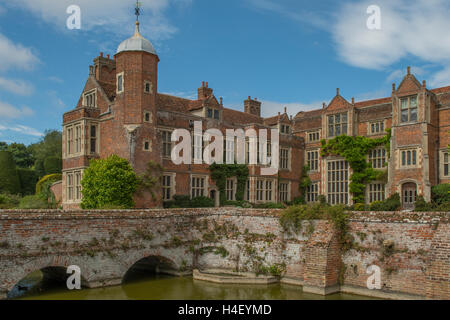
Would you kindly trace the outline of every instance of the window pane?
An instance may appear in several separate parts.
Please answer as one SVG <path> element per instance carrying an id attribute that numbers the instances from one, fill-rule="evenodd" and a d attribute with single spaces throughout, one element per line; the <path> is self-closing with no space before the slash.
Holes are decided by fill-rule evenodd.
<path id="1" fill-rule="evenodd" d="M 415 109 L 411 109 L 410 112 L 410 121 L 417 121 L 417 108 L 413 108 Z"/>
<path id="2" fill-rule="evenodd" d="M 410 108 L 416 108 L 417 106 L 417 97 L 411 97 L 410 104 Z"/>
<path id="3" fill-rule="evenodd" d="M 408 110 L 402 110 L 401 115 L 401 122 L 408 122 Z"/>
<path id="4" fill-rule="evenodd" d="M 403 110 L 408 109 L 408 100 L 407 98 L 405 99 L 401 99 L 401 109 Z"/>

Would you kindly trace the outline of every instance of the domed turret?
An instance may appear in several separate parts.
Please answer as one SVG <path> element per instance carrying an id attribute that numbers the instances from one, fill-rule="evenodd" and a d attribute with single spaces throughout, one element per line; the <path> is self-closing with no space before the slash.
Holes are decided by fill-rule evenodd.
<path id="1" fill-rule="evenodd" d="M 136 25 L 136 27 L 135 34 L 130 38 L 122 42 L 119 46 L 117 50 L 117 54 L 118 54 L 125 51 L 142 51 L 157 55 L 156 51 L 150 41 L 144 38 L 140 33 L 139 27 L 139 23 L 137 20 Z"/>

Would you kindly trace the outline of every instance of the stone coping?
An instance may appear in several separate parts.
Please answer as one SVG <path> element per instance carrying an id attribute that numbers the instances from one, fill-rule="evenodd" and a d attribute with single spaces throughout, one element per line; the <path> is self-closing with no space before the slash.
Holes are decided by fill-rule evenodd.
<path id="1" fill-rule="evenodd" d="M 253 209 L 224 207 L 222 208 L 177 209 L 144 209 L 122 210 L 20 210 L 0 210 L 0 220 L 46 220 L 95 219 L 146 219 L 153 218 L 184 217 L 221 216 L 236 216 L 259 217 L 278 218 L 283 210 L 277 209 Z M 363 222 L 398 223 L 421 223 L 425 224 L 442 223 L 450 223 L 450 212 L 351 212 L 350 221 Z"/>
<path id="2" fill-rule="evenodd" d="M 253 273 L 249 273 L 237 272 L 236 273 L 224 270 L 210 269 L 206 269 L 201 271 L 196 268 L 193 272 L 193 279 L 198 280 L 221 284 L 246 284 L 267 285 L 272 284 L 279 283 L 279 278 L 273 276 L 257 275 Z"/>

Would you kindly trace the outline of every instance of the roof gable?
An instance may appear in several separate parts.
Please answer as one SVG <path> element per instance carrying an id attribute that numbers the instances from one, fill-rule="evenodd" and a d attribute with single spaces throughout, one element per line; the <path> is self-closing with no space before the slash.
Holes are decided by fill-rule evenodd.
<path id="1" fill-rule="evenodd" d="M 332 100 L 326 109 L 328 113 L 330 111 L 335 111 L 344 109 L 348 109 L 352 107 L 352 105 L 345 99 L 341 96 L 339 95 L 339 91 L 337 94 Z"/>

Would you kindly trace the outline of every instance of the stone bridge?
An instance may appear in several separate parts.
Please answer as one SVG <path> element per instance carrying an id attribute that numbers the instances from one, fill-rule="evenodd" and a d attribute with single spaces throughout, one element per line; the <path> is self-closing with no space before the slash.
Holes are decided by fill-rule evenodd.
<path id="1" fill-rule="evenodd" d="M 327 221 L 305 222 L 303 231 L 298 234 L 288 234 L 279 225 L 278 210 L 255 210 L 231 208 L 209 209 L 129 210 L 108 211 L 0 210 L 0 298 L 4 298 L 27 275 L 37 270 L 42 270 L 45 279 L 63 281 L 67 278 L 66 267 L 77 264 L 81 270 L 83 287 L 91 288 L 121 284 L 131 273 L 150 269 L 173 274 L 192 274 L 193 269 L 211 269 L 247 271 L 280 270 L 282 282 L 302 286 L 299 290 L 320 294 L 344 292 L 387 298 L 450 299 L 450 226 L 448 213 L 358 213 L 353 215 L 350 224 L 350 232 L 354 239 L 352 248 L 344 253 L 340 248 L 337 234 L 332 224 Z M 372 265 L 378 265 L 382 271 L 382 290 L 367 290 L 367 268 Z"/>

